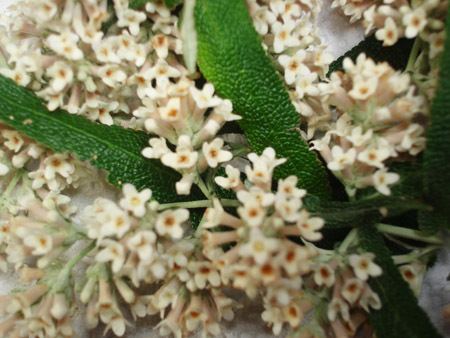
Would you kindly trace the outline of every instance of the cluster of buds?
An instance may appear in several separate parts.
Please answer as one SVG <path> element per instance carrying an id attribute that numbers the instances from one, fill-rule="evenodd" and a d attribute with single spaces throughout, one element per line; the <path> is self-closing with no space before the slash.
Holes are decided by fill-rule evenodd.
<path id="1" fill-rule="evenodd" d="M 361 19 L 366 31 L 366 35 L 374 31 L 377 39 L 383 42 L 384 46 L 393 46 L 400 38 L 405 37 L 409 39 L 415 38 L 419 36 L 430 45 L 429 58 L 434 59 L 443 52 L 444 43 L 444 24 L 447 13 L 448 1 L 433 0 L 429 1 L 422 0 L 416 1 L 396 0 L 390 1 L 368 0 L 334 0 L 332 6 L 341 8 L 345 15 L 349 16 L 352 23 Z"/>
<path id="2" fill-rule="evenodd" d="M 304 136 L 309 139 L 313 137 L 315 129 L 324 120 L 328 119 L 330 115 L 329 109 L 322 102 L 321 82 L 325 79 L 329 66 L 333 59 L 321 42 L 316 25 L 316 18 L 320 8 L 320 2 L 314 1 L 263 1 L 249 0 L 248 3 L 256 30 L 262 36 L 264 45 L 275 60 L 279 69 L 284 76 L 285 83 L 288 88 L 291 99 L 296 109 L 305 121 L 305 125 L 308 130 Z"/>
<path id="3" fill-rule="evenodd" d="M 91 167 L 87 164 L 79 161 L 67 154 L 56 154 L 30 140 L 18 132 L 0 125 L 0 142 L 5 146 L 0 153 L 0 185 L 4 191 L 2 195 L 3 203 L 12 214 L 16 214 L 19 210 L 24 208 L 24 203 L 30 199 L 39 198 L 45 206 L 51 209 L 57 208 L 59 213 L 67 217 L 73 214 L 77 209 L 71 204 L 71 199 L 67 194 L 67 190 L 94 184 Z"/>
<path id="4" fill-rule="evenodd" d="M 328 168 L 347 186 L 349 194 L 354 194 L 355 190 L 371 186 L 375 187 L 380 193 L 386 195 L 390 194 L 390 185 L 398 181 L 399 175 L 388 172 L 386 164 L 392 160 L 399 160 L 419 154 L 424 148 L 425 144 L 424 129 L 422 121 L 426 110 L 426 101 L 423 96 L 419 95 L 415 86 L 411 84 L 409 75 L 394 71 L 387 63 L 376 63 L 362 54 L 357 59 L 355 63 L 348 58 L 344 60 L 344 72 L 334 72 L 326 85 L 329 91 L 328 104 L 336 109 L 337 121 L 330 124 L 324 136 L 320 139 L 314 140 L 312 148 L 318 151 L 328 164 Z"/>
<path id="5" fill-rule="evenodd" d="M 123 336 L 127 324 L 124 314 L 124 303 L 135 318 L 164 313 L 163 319 L 158 327 L 162 334 L 172 333 L 179 338 L 182 333 L 195 331 L 201 326 L 205 335 L 213 336 L 219 334 L 220 330 L 218 323 L 223 319 L 232 320 L 235 302 L 223 294 L 219 288 L 223 285 L 218 271 L 202 254 L 194 238 L 186 237 L 186 226 L 189 216 L 189 211 L 180 207 L 161 211 L 157 202 L 150 201 L 151 191 L 147 189 L 139 192 L 132 185 L 126 184 L 123 188 L 123 197 L 117 204 L 110 200 L 103 198 L 98 199 L 84 210 L 82 217 L 83 222 L 87 227 L 87 236 L 95 241 L 96 245 L 92 253 L 96 260 L 88 270 L 87 277 L 80 295 L 81 301 L 87 304 L 87 321 L 89 328 L 94 328 L 101 322 L 116 335 Z M 140 296 L 138 289 L 150 285 L 158 285 L 159 289 L 152 294 Z"/>
<path id="6" fill-rule="evenodd" d="M 181 180 L 176 183 L 177 194 L 185 195 L 189 194 L 193 183 L 198 181 L 199 175 L 209 168 L 217 168 L 219 164 L 230 161 L 233 157 L 232 152 L 224 148 L 224 139 L 215 136 L 226 122 L 240 119 L 239 115 L 233 114 L 232 105 L 229 100 L 222 100 L 214 94 L 214 87 L 207 82 L 201 90 L 196 88 L 192 80 L 184 78 L 171 88 L 165 97 L 157 100 L 157 105 L 148 106 L 139 110 L 140 116 L 145 115 L 145 128 L 150 132 L 156 134 L 160 138 L 151 138 L 149 142 L 150 146 L 141 151 L 144 157 L 161 160 L 164 165 L 174 169 L 182 174 Z M 170 149 L 167 142 L 175 146 L 175 152 Z"/>
<path id="7" fill-rule="evenodd" d="M 0 314 L 5 318 L 0 325 L 0 333 L 2 337 L 38 337 L 61 338 L 70 338 L 76 335 L 71 324 L 71 315 L 74 310 L 70 306 L 66 295 L 60 292 L 55 292 L 43 282 L 30 287 L 28 290 L 10 295 L 0 297 Z M 38 274 L 35 270 L 33 273 Z"/>
<path id="8" fill-rule="evenodd" d="M 338 337 L 351 337 L 357 328 L 356 318 L 353 314 L 380 308 L 380 300 L 367 283 L 368 277 L 375 277 L 381 275 L 381 270 L 373 261 L 374 256 L 370 254 L 339 256 L 334 253 L 329 256 L 324 255 L 310 242 L 319 241 L 322 237 L 320 230 L 324 224 L 323 219 L 310 215 L 303 205 L 304 190 L 297 188 L 297 177 L 291 176 L 278 182 L 278 189 L 274 194 L 271 190 L 273 170 L 285 160 L 276 158 L 273 149 L 267 148 L 260 157 L 254 153 L 247 155 L 252 164 L 245 168 L 247 179 L 246 185 L 241 181 L 238 169 L 226 166 L 227 177 L 217 177 L 216 182 L 224 188 L 234 190 L 241 205 L 237 209 L 237 215 L 225 211 L 219 200 L 214 200 L 214 206 L 206 210 L 204 221 L 200 224 L 203 254 L 210 259 L 220 272 L 223 282 L 230 287 L 243 291 L 251 298 L 262 297 L 264 306 L 262 319 L 272 327 L 274 334 L 279 334 L 286 323 L 294 330 L 304 327 L 304 320 L 318 304 L 316 299 L 307 295 L 306 286 L 312 292 L 325 290 L 332 299 L 328 307 L 328 317 L 331 325 L 328 329 Z M 351 328 L 346 331 L 342 331 L 344 326 Z M 350 316 L 350 309 L 354 310 Z"/>
<path id="9" fill-rule="evenodd" d="M 160 314 L 159 333 L 178 337 L 201 330 L 204 336 L 217 336 L 220 332 L 220 321 L 233 319 L 238 303 L 223 292 L 227 289 L 243 291 L 251 298 L 261 299 L 264 306 L 262 317 L 278 335 L 286 324 L 292 329 L 323 330 L 336 337 L 351 337 L 369 310 L 380 308 L 379 299 L 367 284 L 367 279 L 381 275 L 381 270 L 373 261 L 374 256 L 367 253 L 348 255 L 346 249 L 340 252 L 321 250 L 311 243 L 322 239 L 320 231 L 324 224 L 322 219 L 310 214 L 303 206 L 304 190 L 298 188 L 295 175 L 279 181 L 277 192 L 272 192 L 273 170 L 286 161 L 277 158 L 273 149 L 268 148 L 260 155 L 249 153 L 250 164 L 245 169 L 247 180 L 241 180 L 240 171 L 228 164 L 225 177 L 217 177 L 216 181 L 221 187 L 234 190 L 238 199 L 234 201 L 214 199 L 195 233 L 189 232 L 189 211 L 182 205 L 161 205 L 151 199 L 152 193 L 148 188 L 138 192 L 133 185 L 125 184 L 119 202 L 99 197 L 77 217 L 64 218 L 34 201 L 27 206 L 27 213 L 16 216 L 2 226 L 2 245 L 8 256 L 7 262 L 21 270 L 23 282 L 32 283 L 28 290 L 5 298 L 0 307 L 6 316 L 0 327 L 4 337 L 14 337 L 17 332 L 48 337 L 69 337 L 73 332 L 69 317 L 78 300 L 86 306 L 86 324 L 91 330 L 101 324 L 118 336 L 124 336 L 128 324 L 127 313 L 135 319 Z M 315 317 L 312 327 L 303 320 L 312 313 L 312 308 L 327 303 L 329 323 L 325 326 Z M 81 280 L 71 279 L 72 269 L 86 257 L 83 263 L 87 272 Z M 64 263 L 67 251 L 75 246 L 85 248 Z M 327 297 L 312 297 L 316 292 Z M 75 287 L 79 294 L 68 292 Z M 28 256 L 35 256 L 37 260 L 30 261 Z M 224 210 L 230 204 L 236 208 Z"/>
<path id="10" fill-rule="evenodd" d="M 154 96 L 166 90 L 172 76 L 187 73 L 177 58 L 182 49 L 177 26 L 178 19 L 162 4 L 150 2 L 146 4 L 145 9 L 136 10 L 129 8 L 129 1 L 115 0 L 111 10 L 107 0 L 85 0 L 77 2 L 70 0 L 59 1 L 53 0 L 25 0 L 17 6 L 10 17 L 2 17 L 2 24 L 6 28 L 0 31 L 0 50 L 7 62 L 7 68 L 0 68 L 0 73 L 11 78 L 21 85 L 29 87 L 45 100 L 49 109 L 54 110 L 61 107 L 73 114 L 79 114 L 104 124 L 123 123 L 134 126 L 133 117 L 126 116 L 142 105 L 141 99 Z M 152 25 L 145 25 L 146 19 Z M 110 21 L 114 16 L 118 19 Z"/>

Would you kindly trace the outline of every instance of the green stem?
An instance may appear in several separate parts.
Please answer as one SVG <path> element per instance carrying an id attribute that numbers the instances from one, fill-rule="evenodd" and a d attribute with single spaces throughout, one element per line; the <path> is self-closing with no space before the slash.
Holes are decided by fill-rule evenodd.
<path id="1" fill-rule="evenodd" d="M 213 207 L 213 202 L 210 200 L 199 200 L 197 201 L 184 202 L 180 202 L 161 204 L 159 205 L 158 210 L 164 210 L 172 208 L 184 208 L 188 209 L 201 208 Z M 238 207 L 240 204 L 238 200 L 228 199 L 221 199 L 220 202 L 222 206 L 227 207 Z"/>
<path id="2" fill-rule="evenodd" d="M 419 250 L 409 253 L 410 254 L 392 256 L 392 258 L 395 264 L 398 265 L 411 263 L 413 261 L 421 257 L 432 253 L 438 250 L 442 247 L 436 246 L 432 246 L 426 248 L 422 250 Z"/>
<path id="3" fill-rule="evenodd" d="M 71 274 L 72 270 L 76 264 L 95 248 L 95 241 L 92 241 L 89 245 L 79 252 L 79 254 L 71 258 L 60 272 L 55 283 L 51 287 L 51 292 L 55 293 L 59 293 L 63 292 L 66 288 Z"/>
<path id="4" fill-rule="evenodd" d="M 200 189 L 206 198 L 211 199 L 212 197 L 210 192 L 202 178 L 199 176 L 198 175 L 196 182 L 197 185 Z"/>
<path id="5" fill-rule="evenodd" d="M 350 231 L 347 236 L 341 244 L 338 249 L 338 252 L 342 254 L 346 252 L 353 242 L 356 240 L 357 236 L 357 229 L 355 228 Z"/>
<path id="6" fill-rule="evenodd" d="M 11 180 L 8 185 L 3 194 L 3 196 L 7 198 L 11 193 L 16 186 L 22 176 L 22 171 L 18 171 Z"/>
<path id="7" fill-rule="evenodd" d="M 383 233 L 401 237 L 414 240 L 432 244 L 442 245 L 443 243 L 441 239 L 435 236 L 427 236 L 421 232 L 416 230 L 402 227 L 395 226 L 387 224 L 380 223 L 375 226 L 379 231 Z"/>
<path id="8" fill-rule="evenodd" d="M 420 38 L 418 36 L 415 40 L 409 56 L 408 62 L 406 67 L 405 72 L 413 72 L 413 69 L 415 65 L 417 58 L 421 48 L 422 43 Z"/>

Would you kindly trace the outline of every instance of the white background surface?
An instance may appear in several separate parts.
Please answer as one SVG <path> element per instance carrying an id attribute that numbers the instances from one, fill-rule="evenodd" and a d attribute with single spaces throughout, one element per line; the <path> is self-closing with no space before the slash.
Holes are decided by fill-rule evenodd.
<path id="1" fill-rule="evenodd" d="M 421 305 L 425 307 L 429 313 L 432 319 L 441 329 L 445 333 L 447 338 L 450 338 L 450 327 L 443 328 L 440 309 L 443 305 L 450 303 L 450 284 L 445 280 L 450 271 L 450 250 L 444 250 L 441 254 L 437 264 L 430 270 L 425 278 L 424 284 L 420 300 Z M 336 57 L 340 56 L 346 51 L 355 45 L 363 38 L 363 34 L 361 30 L 353 26 L 349 26 L 346 20 L 330 8 L 330 0 L 324 0 L 324 7 L 320 17 L 320 32 L 324 42 L 330 46 L 329 51 Z M 247 338 L 257 337 L 260 338 L 273 337 L 270 331 L 264 328 L 259 317 L 260 312 L 257 307 L 253 305 L 245 308 L 236 314 L 239 319 L 228 325 L 223 325 L 224 337 Z M 159 336 L 150 329 L 155 324 L 146 320 L 138 323 L 139 330 L 131 328 L 127 331 L 126 338 L 146 338 L 155 337 Z M 14 277 L 0 275 L 0 294 L 7 293 L 10 289 L 14 287 Z M 81 338 L 93 337 L 101 337 L 101 332 L 94 332 L 88 333 L 83 329 L 82 325 L 77 325 Z M 15 0 L 0 0 L 0 12 L 4 12 L 7 6 L 15 2 Z"/>

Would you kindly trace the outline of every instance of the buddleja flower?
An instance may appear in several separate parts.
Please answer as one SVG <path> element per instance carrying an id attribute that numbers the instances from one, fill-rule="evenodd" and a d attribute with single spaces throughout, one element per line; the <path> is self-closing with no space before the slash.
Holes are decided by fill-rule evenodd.
<path id="1" fill-rule="evenodd" d="M 375 0 L 334 0 L 331 7 L 339 7 L 345 15 L 350 17 L 350 22 L 361 21 L 366 29 L 365 33 L 368 35 L 375 31 L 375 35 L 378 40 L 383 41 L 383 46 L 393 46 L 402 36 L 410 39 L 418 37 L 425 43 L 434 44 L 430 39 L 431 36 L 442 35 L 448 6 L 446 1 L 424 1 L 408 2 L 397 0 L 380 2 Z M 433 51 L 428 54 L 429 59 L 435 59 L 439 53 L 432 47 Z"/>
<path id="2" fill-rule="evenodd" d="M 376 63 L 362 54 L 354 62 L 349 59 L 344 59 L 344 72 L 336 72 L 331 75 L 329 83 L 324 84 L 329 92 L 327 101 L 330 106 L 336 107 L 337 121 L 330 124 L 324 136 L 320 139 L 312 141 L 312 148 L 318 150 L 328 164 L 328 168 L 334 172 L 347 186 L 349 193 L 354 194 L 356 189 L 372 186 L 381 194 L 387 195 L 391 193 L 390 186 L 399 181 L 399 175 L 389 171 L 389 162 L 405 156 L 415 156 L 421 152 L 425 146 L 424 127 L 418 121 L 420 116 L 424 117 L 426 110 L 426 100 L 411 83 L 409 75 L 396 72 L 386 63 Z"/>
<path id="3" fill-rule="evenodd" d="M 245 168 L 247 179 L 246 185 L 241 183 L 231 166 L 227 166 L 227 175 L 235 178 L 231 186 L 227 177 L 217 177 L 216 182 L 224 188 L 235 190 L 241 205 L 237 209 L 237 215 L 224 210 L 219 200 L 214 200 L 214 205 L 206 210 L 201 227 L 203 254 L 210 259 L 219 270 L 225 283 L 231 287 L 243 290 L 251 298 L 259 296 L 263 297 L 264 311 L 261 316 L 273 329 L 274 334 L 279 334 L 284 324 L 289 325 L 294 332 L 314 306 L 314 302 L 305 296 L 302 281 L 306 282 L 310 281 L 319 287 L 333 289 L 334 296 L 329 306 L 330 331 L 338 335 L 340 325 L 351 323 L 350 309 L 362 308 L 367 312 L 381 306 L 378 296 L 372 291 L 366 282 L 369 276 L 378 276 L 382 270 L 373 262 L 373 254 L 351 255 L 347 258 L 334 255 L 324 258 L 312 243 L 318 241 L 322 238 L 320 231 L 324 224 L 324 220 L 309 213 L 303 206 L 303 197 L 307 194 L 304 190 L 297 188 L 298 177 L 292 176 L 278 182 L 278 189 L 274 194 L 271 190 L 274 169 L 284 163 L 284 159 L 277 159 L 273 149 L 268 148 L 260 155 L 252 153 L 247 156 L 252 164 Z M 342 319 L 337 317 L 334 307 L 339 301 L 348 313 Z M 358 287 L 353 288 L 351 282 Z"/>
<path id="4" fill-rule="evenodd" d="M 150 147 L 143 149 L 142 154 L 148 158 L 160 159 L 163 164 L 176 170 L 182 174 L 182 178 L 176 185 L 177 192 L 184 195 L 189 194 L 192 184 L 199 180 L 199 175 L 209 168 L 216 168 L 220 164 L 232 160 L 232 154 L 225 146 L 223 139 L 215 136 L 226 122 L 237 120 L 241 117 L 233 114 L 231 102 L 227 100 L 222 100 L 214 94 L 214 87 L 210 84 L 206 84 L 201 90 L 195 87 L 194 81 L 184 78 L 159 100 L 160 107 L 140 108 L 139 116 L 144 115 L 146 129 L 161 137 L 149 139 Z M 174 152 L 168 147 L 167 141 L 176 146 Z M 142 114 L 145 108 L 147 113 Z"/>

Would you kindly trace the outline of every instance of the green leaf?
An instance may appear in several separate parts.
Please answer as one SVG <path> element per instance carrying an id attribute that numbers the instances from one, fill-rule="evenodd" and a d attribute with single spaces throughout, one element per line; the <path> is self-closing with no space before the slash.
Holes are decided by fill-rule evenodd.
<path id="1" fill-rule="evenodd" d="M 165 5 L 169 8 L 173 8 L 179 5 L 184 1 L 182 0 L 164 0 Z"/>
<path id="2" fill-rule="evenodd" d="M 325 198 L 329 198 L 330 190 L 326 170 L 315 154 L 309 150 L 307 143 L 303 140 L 297 129 L 299 125 L 299 115 L 292 104 L 287 91 L 271 60 L 264 51 L 261 45 L 261 41 L 254 28 L 244 0 L 213 1 L 209 0 L 197 0 L 195 20 L 198 39 L 198 64 L 202 73 L 215 87 L 220 95 L 231 100 L 235 109 L 243 118 L 240 124 L 252 149 L 260 153 L 264 148 L 272 146 L 279 156 L 289 160 L 276 171 L 276 177 L 285 177 L 289 175 L 297 175 L 301 186 L 313 194 Z"/>
<path id="3" fill-rule="evenodd" d="M 403 279 L 400 273 L 392 260 L 391 253 L 386 246 L 380 233 L 373 226 L 369 225 L 364 227 L 359 228 L 358 233 L 361 246 L 365 251 L 372 252 L 376 255 L 375 262 L 383 269 L 383 274 L 379 277 L 370 279 L 369 283 L 375 292 L 379 295 L 383 305 L 381 309 L 377 311 L 372 310 L 369 316 L 370 320 L 376 331 L 377 337 L 384 338 L 436 338 L 441 337 L 431 323 L 426 313 L 419 307 L 417 299 L 414 295 L 409 286 Z"/>
<path id="4" fill-rule="evenodd" d="M 328 75 L 335 71 L 342 70 L 342 64 L 345 57 L 349 57 L 355 61 L 359 54 L 364 53 L 369 57 L 379 62 L 384 61 L 388 62 L 393 68 L 398 70 L 403 69 L 406 67 L 409 56 L 414 40 L 402 38 L 395 45 L 388 47 L 383 47 L 382 42 L 376 39 L 374 35 L 368 37 L 336 60 L 330 65 Z"/>
<path id="5" fill-rule="evenodd" d="M 139 9 L 145 6 L 147 2 L 153 1 L 151 0 L 131 0 L 129 4 L 129 8 L 134 9 Z"/>
<path id="6" fill-rule="evenodd" d="M 426 134 L 427 144 L 424 154 L 424 186 L 427 199 L 434 208 L 435 211 L 420 215 L 421 227 L 437 229 L 440 226 L 450 228 L 450 39 L 446 38 L 445 47 L 440 67 L 439 82 L 435 98 L 432 102 L 430 124 Z M 446 23 L 446 36 L 450 37 L 450 7 Z"/>
<path id="7" fill-rule="evenodd" d="M 61 110 L 53 112 L 48 111 L 41 100 L 28 90 L 17 85 L 9 79 L 0 75 L 0 120 L 9 126 L 23 133 L 32 139 L 57 152 L 68 152 L 74 154 L 81 160 L 87 160 L 93 165 L 108 172 L 108 179 L 112 184 L 119 186 L 123 183 L 133 183 L 138 189 L 147 188 L 152 189 L 154 197 L 162 203 L 172 202 L 180 199 L 175 190 L 175 182 L 179 178 L 179 174 L 161 165 L 158 161 L 145 159 L 140 153 L 143 148 L 147 145 L 148 137 L 145 133 L 129 130 L 115 126 L 110 127 L 91 122 L 81 116 L 71 115 Z"/>
<path id="8" fill-rule="evenodd" d="M 417 199 L 398 196 L 392 196 L 390 197 L 384 196 L 348 202 L 330 201 L 320 201 L 316 196 L 308 196 L 305 200 L 305 205 L 310 212 L 319 216 L 324 219 L 328 228 L 338 228 L 364 226 L 367 224 L 367 220 L 380 220 L 383 216 L 379 210 L 384 208 L 389 216 L 395 216 L 410 210 L 421 209 L 425 209 L 428 207 L 424 203 Z"/>

